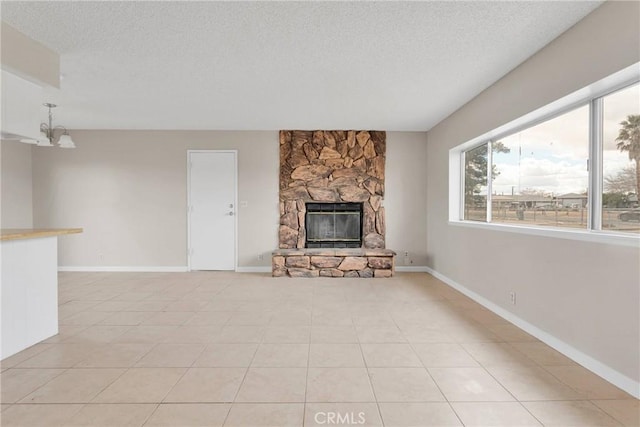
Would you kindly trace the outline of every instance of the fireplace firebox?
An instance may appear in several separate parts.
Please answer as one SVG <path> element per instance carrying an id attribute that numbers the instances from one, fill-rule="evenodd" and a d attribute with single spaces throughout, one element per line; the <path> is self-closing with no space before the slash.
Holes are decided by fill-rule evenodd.
<path id="1" fill-rule="evenodd" d="M 363 207 L 362 203 L 306 203 L 305 225 L 306 231 L 306 248 L 358 248 L 362 247 Z"/>

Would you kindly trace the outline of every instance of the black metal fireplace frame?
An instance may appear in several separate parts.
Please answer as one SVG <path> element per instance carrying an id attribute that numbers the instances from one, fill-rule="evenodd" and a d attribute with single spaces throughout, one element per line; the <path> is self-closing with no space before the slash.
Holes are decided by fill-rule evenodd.
<path id="1" fill-rule="evenodd" d="M 340 202 L 330 203 L 306 202 L 305 227 L 307 231 L 305 242 L 305 248 L 361 248 L 363 240 L 363 203 Z M 309 222 L 311 217 L 317 214 L 326 214 L 341 215 L 345 214 L 358 215 L 359 219 L 358 239 L 353 238 L 347 239 L 309 239 Z"/>

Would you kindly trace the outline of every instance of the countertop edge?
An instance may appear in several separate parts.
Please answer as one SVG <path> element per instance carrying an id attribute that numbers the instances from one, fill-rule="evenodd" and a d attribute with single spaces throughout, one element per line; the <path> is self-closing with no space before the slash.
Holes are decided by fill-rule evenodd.
<path id="1" fill-rule="evenodd" d="M 62 235 L 82 233 L 84 229 L 80 228 L 62 228 L 58 229 L 0 229 L 0 241 L 20 240 L 59 236 Z"/>

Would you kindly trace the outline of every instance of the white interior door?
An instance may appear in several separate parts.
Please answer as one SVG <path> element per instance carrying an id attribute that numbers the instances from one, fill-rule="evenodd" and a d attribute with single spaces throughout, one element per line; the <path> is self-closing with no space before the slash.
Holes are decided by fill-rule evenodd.
<path id="1" fill-rule="evenodd" d="M 236 221 L 235 217 L 236 209 L 236 151 L 194 151 L 188 153 L 189 164 L 189 265 L 191 270 L 234 270 L 236 253 Z"/>

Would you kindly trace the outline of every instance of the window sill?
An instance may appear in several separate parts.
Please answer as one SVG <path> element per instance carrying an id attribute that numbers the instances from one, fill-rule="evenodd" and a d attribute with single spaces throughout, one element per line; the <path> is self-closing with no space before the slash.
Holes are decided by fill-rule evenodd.
<path id="1" fill-rule="evenodd" d="M 460 220 L 449 220 L 449 225 L 472 228 L 522 234 L 546 237 L 600 243 L 605 244 L 625 246 L 640 248 L 640 235 L 627 235 L 607 232 L 595 231 L 563 229 L 562 228 L 554 229 L 543 227 L 513 225 L 492 223 L 488 223 Z"/>

